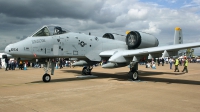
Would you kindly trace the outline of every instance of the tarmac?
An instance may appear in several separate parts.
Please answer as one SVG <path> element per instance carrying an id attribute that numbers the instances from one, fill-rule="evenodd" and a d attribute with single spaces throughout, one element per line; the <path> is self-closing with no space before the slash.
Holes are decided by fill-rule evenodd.
<path id="1" fill-rule="evenodd" d="M 139 74 L 140 79 L 137 81 L 128 80 L 127 74 L 130 68 L 126 67 L 113 69 L 104 69 L 100 67 L 95 67 L 92 71 L 93 76 L 87 77 L 81 77 L 81 67 L 70 68 L 66 67 L 62 69 L 56 69 L 55 74 L 51 78 L 51 82 L 45 83 L 41 80 L 44 73 L 43 68 L 29 68 L 26 70 L 19 70 L 19 69 L 7 71 L 0 69 L 0 112 L 67 112 L 134 112 L 181 112 L 200 112 L 200 63 L 190 63 L 188 69 L 190 73 L 174 72 L 174 65 L 172 70 L 169 69 L 169 64 L 165 64 L 165 66 L 156 66 L 156 69 L 147 68 L 143 65 L 139 65 Z M 180 72 L 183 68 L 183 66 L 179 66 Z"/>

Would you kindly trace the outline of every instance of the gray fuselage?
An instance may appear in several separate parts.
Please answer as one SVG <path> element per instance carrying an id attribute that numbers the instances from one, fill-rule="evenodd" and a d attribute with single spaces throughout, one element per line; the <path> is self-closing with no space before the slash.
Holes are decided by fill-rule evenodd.
<path id="1" fill-rule="evenodd" d="M 25 39 L 16 43 L 11 44 L 6 47 L 5 51 L 15 57 L 28 58 L 71 58 L 69 57 L 78 58 L 86 58 L 92 61 L 100 61 L 101 59 L 102 58 L 98 55 L 103 51 L 122 48 L 123 49 L 127 49 L 127 46 L 125 42 L 117 40 L 110 39 L 99 37 L 88 35 L 81 33 L 77 33 L 69 32 L 67 33 L 58 35 L 46 36 L 32 36 L 28 37 Z"/>

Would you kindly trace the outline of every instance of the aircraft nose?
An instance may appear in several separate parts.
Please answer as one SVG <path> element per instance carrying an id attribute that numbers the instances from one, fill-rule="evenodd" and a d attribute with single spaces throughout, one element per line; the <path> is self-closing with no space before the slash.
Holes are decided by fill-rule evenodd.
<path id="1" fill-rule="evenodd" d="M 11 45 L 9 45 L 11 44 L 7 45 L 5 49 L 5 53 L 10 53 Z"/>

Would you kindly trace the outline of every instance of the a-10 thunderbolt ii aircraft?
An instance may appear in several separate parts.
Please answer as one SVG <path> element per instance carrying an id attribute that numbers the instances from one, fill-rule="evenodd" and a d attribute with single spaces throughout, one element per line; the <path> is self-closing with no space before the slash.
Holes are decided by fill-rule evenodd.
<path id="1" fill-rule="evenodd" d="M 138 80 L 138 61 L 143 57 L 148 56 L 148 60 L 149 59 L 157 57 L 173 56 L 177 55 L 179 50 L 189 48 L 200 47 L 200 42 L 183 44 L 178 44 L 182 42 L 182 35 L 180 27 L 175 28 L 175 33 L 174 37 L 176 45 L 171 45 L 158 47 L 159 41 L 154 36 L 147 33 L 136 31 L 132 31 L 128 32 L 123 41 L 119 39 L 115 39 L 116 35 L 109 33 L 104 34 L 103 37 L 99 37 L 85 34 L 81 33 L 76 33 L 66 30 L 60 26 L 51 25 L 44 26 L 33 34 L 25 39 L 16 43 L 10 44 L 5 48 L 5 52 L 11 56 L 22 60 L 22 59 L 30 61 L 33 60 L 38 59 L 38 62 L 43 63 L 46 65 L 45 69 L 45 73 L 42 78 L 44 82 L 48 82 L 51 80 L 51 76 L 48 73 L 51 68 L 51 75 L 54 75 L 55 61 L 56 58 L 78 58 L 80 61 L 73 63 L 73 66 L 84 66 L 82 70 L 82 74 L 87 75 L 91 75 L 92 66 L 97 63 L 101 62 L 103 60 L 108 60 L 107 64 L 102 65 L 103 68 L 113 68 L 122 67 L 126 66 L 130 64 L 130 70 L 128 73 L 129 77 L 133 80 Z M 2 57 L 7 58 L 7 54 Z"/>

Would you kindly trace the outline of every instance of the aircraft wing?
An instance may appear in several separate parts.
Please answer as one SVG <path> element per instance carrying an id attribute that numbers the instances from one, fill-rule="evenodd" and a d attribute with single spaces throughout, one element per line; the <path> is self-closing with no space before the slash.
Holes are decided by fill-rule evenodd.
<path id="1" fill-rule="evenodd" d="M 180 44 L 165 46 L 157 47 L 145 48 L 141 49 L 127 50 L 116 50 L 115 52 L 111 51 L 105 51 L 100 53 L 100 56 L 103 57 L 108 57 L 109 53 L 110 55 L 110 57 L 108 61 L 113 62 L 119 63 L 123 63 L 126 62 L 126 57 L 133 57 L 133 61 L 136 61 L 138 56 L 148 55 L 154 57 L 159 55 L 157 54 L 162 55 L 164 55 L 164 57 L 167 56 L 172 56 L 177 55 L 177 51 L 182 50 L 180 49 L 184 49 L 191 48 L 200 47 L 200 42 L 195 42 L 197 43 L 192 43 Z"/>

